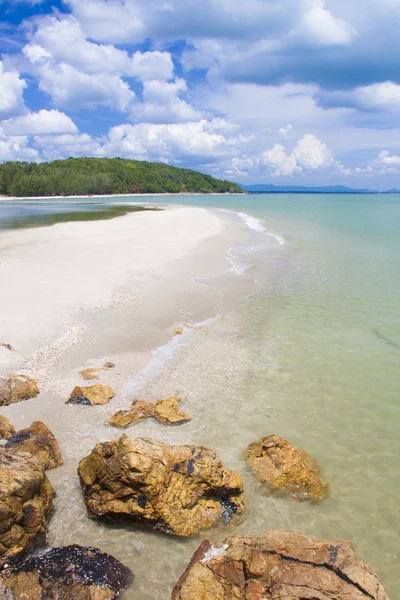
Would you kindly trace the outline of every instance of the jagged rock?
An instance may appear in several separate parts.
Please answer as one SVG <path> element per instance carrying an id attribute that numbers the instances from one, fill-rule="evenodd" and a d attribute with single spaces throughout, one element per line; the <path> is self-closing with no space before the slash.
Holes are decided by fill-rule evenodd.
<path id="1" fill-rule="evenodd" d="M 292 445 L 278 436 L 269 436 L 260 439 L 259 441 L 249 445 L 246 451 L 246 459 L 253 472 L 259 481 L 267 484 L 270 493 L 283 494 L 289 494 L 297 499 L 318 502 L 324 500 L 328 493 L 328 484 L 321 474 L 318 465 L 305 451 Z"/>
<path id="2" fill-rule="evenodd" d="M 108 404 L 107 403 L 116 395 L 110 387 L 100 384 L 96 384 L 96 385 L 85 387 L 76 386 L 73 391 L 67 403 L 68 404 L 91 405 L 91 406 Z"/>
<path id="3" fill-rule="evenodd" d="M 45 424 L 39 421 L 26 428 L 15 433 L 7 442 L 4 447 L 10 452 L 28 452 L 34 455 L 42 465 L 45 470 L 52 469 L 62 465 L 63 461 L 57 440 L 53 434 Z"/>
<path id="4" fill-rule="evenodd" d="M 46 516 L 49 510 L 53 495 L 53 489 L 45 474 L 43 467 L 33 455 L 23 452 L 14 453 L 0 447 L 0 569 L 23 552 L 31 550 L 35 543 L 42 540 L 45 536 Z"/>
<path id="5" fill-rule="evenodd" d="M 36 397 L 40 393 L 36 382 L 29 376 L 21 374 L 12 374 L 5 377 L 0 377 L 0 406 L 7 406 L 13 403 L 16 403 Z"/>
<path id="6" fill-rule="evenodd" d="M 115 600 L 119 595 L 119 591 L 129 585 L 133 578 L 131 571 L 112 556 L 103 553 L 98 549 L 72 545 L 64 547 L 49 549 L 42 553 L 29 557 L 6 569 L 0 575 L 0 597 L 12 600 Z"/>
<path id="7" fill-rule="evenodd" d="M 3 347 L 9 350 L 10 351 L 14 351 L 14 349 L 9 343 L 1 342 L 0 343 L 0 347 Z"/>
<path id="8" fill-rule="evenodd" d="M 97 444 L 92 453 L 80 462 L 78 470 L 90 517 L 110 520 L 121 519 L 143 524 L 172 535 L 189 536 L 214 525 L 221 521 L 228 523 L 235 513 L 240 513 L 244 508 L 243 485 L 238 475 L 232 471 L 225 469 L 215 452 L 204 447 L 190 446 L 172 446 L 141 438 L 132 438 L 122 435 L 118 440 Z"/>
<path id="9" fill-rule="evenodd" d="M 16 431 L 15 427 L 13 426 L 7 418 L 2 415 L 0 415 L 0 439 L 9 439 Z"/>
<path id="10" fill-rule="evenodd" d="M 80 371 L 79 372 L 79 373 L 84 380 L 98 380 L 99 376 L 96 374 L 100 371 L 107 370 L 109 370 L 115 367 L 115 364 L 111 362 L 108 362 L 103 365 L 103 367 L 97 368 L 87 368 Z"/>
<path id="11" fill-rule="evenodd" d="M 194 555 L 188 567 L 172 592 L 172 600 L 364 600 L 389 600 L 376 574 L 369 566 L 365 565 L 355 553 L 350 542 L 338 540 L 321 541 L 315 538 L 292 533 L 270 531 L 263 535 L 245 537 L 233 536 L 213 545 L 206 539 Z"/>
<path id="12" fill-rule="evenodd" d="M 106 422 L 115 427 L 124 428 L 134 422 L 144 419 L 152 417 L 156 419 L 163 424 L 181 424 L 192 420 L 186 413 L 179 412 L 178 405 L 181 399 L 177 397 L 171 397 L 164 400 L 157 401 L 156 403 L 152 403 L 142 400 L 138 400 L 133 403 L 130 410 L 123 411 L 119 411 Z"/>

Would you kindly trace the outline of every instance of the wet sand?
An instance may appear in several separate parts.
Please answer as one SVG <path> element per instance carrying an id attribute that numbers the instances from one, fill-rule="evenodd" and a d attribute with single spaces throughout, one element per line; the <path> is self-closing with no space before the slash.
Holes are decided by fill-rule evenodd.
<path id="1" fill-rule="evenodd" d="M 254 281 L 233 262 L 232 248 L 250 243 L 251 232 L 237 216 L 199 208 L 173 208 L 158 212 L 131 214 L 108 221 L 58 224 L 51 227 L 7 232 L 0 234 L 0 276 L 5 285 L 0 300 L 0 340 L 11 344 L 17 351 L 0 348 L 0 373 L 23 372 L 35 378 L 41 390 L 39 398 L 1 409 L 18 429 L 36 420 L 43 420 L 57 436 L 65 462 L 64 466 L 47 473 L 56 490 L 55 509 L 49 525 L 49 544 L 54 545 L 73 543 L 93 545 L 113 554 L 130 567 L 136 576 L 134 586 L 124 594 L 123 598 L 168 599 L 174 582 L 200 540 L 178 540 L 127 526 L 112 527 L 88 520 L 76 472 L 79 460 L 91 451 L 97 442 L 118 438 L 122 432 L 103 423 L 120 408 L 128 408 L 136 397 L 154 400 L 172 395 L 182 396 L 181 408 L 193 416 L 196 424 L 170 428 L 149 422 L 125 431 L 131 436 L 146 436 L 172 443 L 203 443 L 202 394 L 204 390 L 197 380 L 195 360 L 186 373 L 178 375 L 176 358 L 195 347 L 203 332 L 217 322 L 216 318 L 231 311 L 254 292 Z M 65 405 L 73 386 L 85 383 L 79 375 L 79 369 L 102 366 L 107 360 L 116 364 L 115 369 L 99 372 L 99 382 L 110 385 L 118 395 L 105 407 Z M 183 335 L 173 335 L 176 327 L 183 327 Z M 160 388 L 158 379 L 162 376 L 168 378 Z"/>

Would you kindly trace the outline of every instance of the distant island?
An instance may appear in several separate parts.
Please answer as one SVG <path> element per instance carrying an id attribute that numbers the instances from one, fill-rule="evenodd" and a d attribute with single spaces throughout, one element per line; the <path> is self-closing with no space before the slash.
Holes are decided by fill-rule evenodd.
<path id="1" fill-rule="evenodd" d="M 342 194 L 381 194 L 400 193 L 400 190 L 392 189 L 382 192 L 376 190 L 366 189 L 355 189 L 339 185 L 337 186 L 308 187 L 304 186 L 277 186 L 270 184 L 257 184 L 253 185 L 240 185 L 247 193 L 305 193 Z"/>
<path id="2" fill-rule="evenodd" d="M 123 194 L 161 193 L 243 193 L 243 189 L 235 183 L 225 180 L 221 180 L 189 169 L 179 168 L 160 163 L 114 158 L 70 158 L 46 163 L 8 162 L 0 164 L 0 195 L 22 197 L 41 196 L 100 195 Z"/>

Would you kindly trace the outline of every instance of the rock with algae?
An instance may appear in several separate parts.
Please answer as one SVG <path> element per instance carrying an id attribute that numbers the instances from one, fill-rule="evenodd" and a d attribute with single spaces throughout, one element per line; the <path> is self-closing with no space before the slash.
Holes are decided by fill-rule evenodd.
<path id="1" fill-rule="evenodd" d="M 270 531 L 265 534 L 245 537 L 231 536 L 216 544 L 211 544 L 208 540 L 204 541 L 194 555 L 188 567 L 178 582 L 172 593 L 172 600 L 389 600 L 382 585 L 374 571 L 362 562 L 355 553 L 350 542 L 338 540 L 321 541 L 315 538 L 292 533 Z"/>
<path id="2" fill-rule="evenodd" d="M 250 444 L 246 451 L 246 459 L 257 479 L 261 482 L 267 484 L 269 491 L 276 494 L 287 494 L 301 500 L 308 500 L 312 502 L 319 502 L 325 499 L 328 493 L 328 484 L 321 474 L 318 465 L 305 451 L 294 446 L 278 436 L 274 435 L 262 438 L 257 442 Z"/>
<path id="3" fill-rule="evenodd" d="M 118 440 L 97 444 L 92 453 L 80 462 L 78 471 L 90 517 L 109 520 L 121 519 L 148 526 L 165 533 L 181 536 L 191 536 L 220 522 L 228 523 L 236 513 L 240 513 L 244 508 L 243 484 L 237 474 L 225 468 L 213 450 L 196 446 L 171 446 L 142 438 L 132 438 L 122 435 Z"/>
<path id="4" fill-rule="evenodd" d="M 27 375 L 19 374 L 10 374 L 9 376 L 0 376 L 0 406 L 6 406 L 36 397 L 40 393 L 36 381 Z"/>
<path id="5" fill-rule="evenodd" d="M 72 392 L 67 404 L 73 404 L 93 406 L 107 404 L 115 395 L 112 389 L 108 386 L 100 384 L 96 384 L 92 386 L 84 387 L 76 386 Z"/>
<path id="6" fill-rule="evenodd" d="M 99 549 L 73 545 L 64 547 L 52 548 L 19 561 L 13 566 L 6 568 L 0 575 L 0 598 L 15 600 L 115 600 L 119 595 L 120 590 L 126 588 L 133 579 L 131 571 L 112 556 L 102 553 Z"/>
<path id="7" fill-rule="evenodd" d="M 152 417 L 156 419 L 163 424 L 181 424 L 192 420 L 187 414 L 180 412 L 178 406 L 181 399 L 177 397 L 171 397 L 153 403 L 142 400 L 138 400 L 133 403 L 131 409 L 123 411 L 119 411 L 106 422 L 115 427 L 124 428 L 134 422 L 144 419 Z"/>
<path id="8" fill-rule="evenodd" d="M 46 518 L 53 498 L 53 490 L 41 464 L 32 454 L 24 452 L 10 452 L 6 449 L 0 447 L 0 568 L 17 557 L 22 553 L 31 550 L 36 543 L 43 540 L 46 530 Z"/>
<path id="9" fill-rule="evenodd" d="M 17 432 L 12 436 L 8 440 L 4 447 L 10 452 L 28 452 L 34 455 L 39 461 L 45 470 L 53 469 L 62 465 L 63 461 L 57 440 L 53 434 L 43 422 L 39 421 L 26 428 Z"/>
<path id="10" fill-rule="evenodd" d="M 15 434 L 16 430 L 15 428 L 10 422 L 7 418 L 2 415 L 0 415 L 0 439 L 7 439 L 11 438 L 13 434 Z"/>

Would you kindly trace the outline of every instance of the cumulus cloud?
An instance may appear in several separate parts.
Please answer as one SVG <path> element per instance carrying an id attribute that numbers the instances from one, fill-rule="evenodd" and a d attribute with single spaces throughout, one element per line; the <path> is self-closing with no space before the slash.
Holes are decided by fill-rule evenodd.
<path id="1" fill-rule="evenodd" d="M 155 124 L 143 123 L 132 125 L 126 124 L 114 127 L 110 131 L 104 146 L 106 154 L 120 155 L 144 159 L 155 159 L 165 161 L 178 162 L 183 159 L 211 157 L 217 158 L 221 157 L 234 156 L 246 142 L 247 138 L 240 136 L 230 135 L 225 132 L 221 131 L 221 122 L 209 122 L 203 119 L 196 122 L 190 122 L 183 124 Z"/>
<path id="2" fill-rule="evenodd" d="M 133 120 L 156 123 L 178 123 L 188 121 L 194 121 L 200 119 L 202 115 L 183 99 L 179 96 L 187 90 L 186 82 L 182 79 L 178 79 L 174 82 L 168 82 L 156 80 L 150 81 L 145 81 L 143 85 L 143 102 L 133 106 L 131 115 Z"/>
<path id="3" fill-rule="evenodd" d="M 5 70 L 2 61 L 0 61 L 0 115 L 4 115 L 21 112 L 24 108 L 23 91 L 27 86 L 26 81 L 20 77 L 19 73 Z"/>
<path id="4" fill-rule="evenodd" d="M 40 89 L 50 95 L 54 106 L 65 108 L 73 108 L 77 106 L 81 108 L 91 108 L 102 105 L 121 111 L 127 110 L 136 96 L 127 83 L 117 76 L 113 75 L 102 77 L 81 72 L 68 64 L 62 63 L 42 70 L 41 69 L 39 85 Z"/>
<path id="5" fill-rule="evenodd" d="M 12 161 L 19 160 L 36 161 L 39 157 L 39 152 L 35 149 L 29 147 L 29 140 L 28 136 L 6 136 L 0 126 L 0 161 Z"/>
<path id="6" fill-rule="evenodd" d="M 2 122 L 2 128 L 5 134 L 10 135 L 54 134 L 63 133 L 75 133 L 78 131 L 76 126 L 68 116 L 57 110 L 45 110 L 43 109 L 36 113 L 31 113 L 6 120 Z"/>

